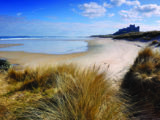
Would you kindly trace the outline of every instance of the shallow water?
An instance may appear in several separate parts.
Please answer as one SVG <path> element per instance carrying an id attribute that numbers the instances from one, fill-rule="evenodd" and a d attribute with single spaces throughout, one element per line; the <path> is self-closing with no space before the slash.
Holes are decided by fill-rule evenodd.
<path id="1" fill-rule="evenodd" d="M 58 38 L 60 37 L 48 38 L 50 37 L 42 38 L 38 37 L 30 38 L 24 37 L 26 38 L 1 38 L 0 40 L 0 44 L 24 44 L 20 46 L 15 46 L 4 48 L 0 48 L 0 51 L 22 51 L 32 53 L 36 53 L 53 54 L 68 54 L 75 53 L 84 52 L 88 50 L 88 44 L 85 40 L 88 38 L 68 38 L 64 37 Z"/>

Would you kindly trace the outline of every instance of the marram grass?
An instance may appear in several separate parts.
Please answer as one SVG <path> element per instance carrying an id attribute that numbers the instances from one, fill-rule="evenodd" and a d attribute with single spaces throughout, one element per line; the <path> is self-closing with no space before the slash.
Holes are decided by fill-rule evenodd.
<path id="1" fill-rule="evenodd" d="M 13 89 L 11 88 L 12 94 L 6 95 L 6 99 L 9 99 L 18 94 L 23 94 L 23 99 L 18 99 L 18 101 L 26 104 L 19 104 L 11 105 L 11 109 L 10 113 L 13 120 L 126 120 L 129 114 L 126 109 L 126 105 L 123 100 L 119 97 L 119 93 L 115 90 L 107 77 L 105 72 L 100 72 L 99 68 L 93 67 L 82 69 L 73 64 L 65 65 L 60 65 L 55 67 L 45 68 L 38 68 L 35 70 L 27 69 L 23 71 L 16 71 L 12 69 L 8 72 L 7 79 L 9 86 L 18 85 Z"/>
<path id="2" fill-rule="evenodd" d="M 135 106 L 131 108 L 131 109 L 135 111 L 139 111 L 140 114 L 144 116 L 146 115 L 147 117 L 152 116 L 152 117 L 155 116 L 159 118 L 160 118 L 159 111 L 160 113 L 160 53 L 156 51 L 154 51 L 150 48 L 145 48 L 144 50 L 140 51 L 138 56 L 128 72 L 125 76 L 123 80 L 121 85 L 121 89 L 125 92 L 130 96 L 131 100 L 130 102 L 133 104 L 135 104 Z"/>

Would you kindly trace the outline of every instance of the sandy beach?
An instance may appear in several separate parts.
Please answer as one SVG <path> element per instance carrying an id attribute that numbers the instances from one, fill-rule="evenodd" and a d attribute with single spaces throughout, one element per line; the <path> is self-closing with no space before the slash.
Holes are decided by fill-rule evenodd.
<path id="1" fill-rule="evenodd" d="M 125 72 L 126 72 L 130 65 L 132 65 L 138 53 L 138 51 L 142 49 L 148 43 L 136 42 L 131 42 L 123 40 L 115 40 L 107 38 L 105 39 L 95 38 L 97 39 L 89 40 L 88 43 L 88 50 L 87 52 L 71 54 L 61 55 L 41 54 L 34 53 L 18 52 L 0 52 L 0 58 L 5 58 L 9 60 L 12 64 L 18 64 L 23 67 L 29 67 L 33 68 L 41 66 L 49 66 L 57 64 L 69 63 L 73 63 L 86 67 L 93 66 L 91 65 L 101 66 L 102 70 L 107 70 L 108 74 L 109 72 L 109 76 L 113 79 L 121 78 Z M 8 47 L 10 46 L 6 46 L 4 47 Z"/>

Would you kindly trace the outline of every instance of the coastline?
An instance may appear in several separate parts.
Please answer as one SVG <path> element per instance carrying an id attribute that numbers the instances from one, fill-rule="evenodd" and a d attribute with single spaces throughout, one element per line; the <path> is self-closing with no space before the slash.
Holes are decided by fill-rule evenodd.
<path id="1" fill-rule="evenodd" d="M 124 40 L 115 40 L 108 38 L 97 38 L 90 40 L 86 40 L 87 43 L 88 41 L 88 51 L 80 53 L 75 53 L 63 55 L 42 54 L 38 53 L 15 52 L 4 52 L 0 51 L 0 57 L 8 59 L 8 61 L 12 64 L 18 64 L 23 67 L 28 67 L 33 68 L 47 66 L 51 66 L 53 65 L 67 63 L 67 64 L 72 63 L 74 63 L 80 66 L 85 67 L 89 67 L 94 65 L 99 66 L 101 66 L 102 71 L 106 70 L 109 74 L 112 79 L 120 78 L 128 69 L 131 64 L 132 66 L 132 64 L 138 53 L 147 43 L 139 42 L 131 42 Z"/>
<path id="2" fill-rule="evenodd" d="M 81 53 L 77 53 L 62 55 L 54 55 L 48 54 L 34 53 L 18 52 L 8 52 L 8 51 L 6 52 L 0 51 L 0 56 L 1 58 L 5 58 L 12 64 L 17 64 L 21 66 L 22 67 L 27 67 L 34 68 L 47 65 L 49 66 L 50 65 L 54 65 L 64 61 L 69 60 L 73 58 L 81 56 L 87 53 L 85 52 Z"/>
<path id="3" fill-rule="evenodd" d="M 24 44 L 0 44 L 0 48 L 3 48 L 15 46 L 20 46 Z"/>

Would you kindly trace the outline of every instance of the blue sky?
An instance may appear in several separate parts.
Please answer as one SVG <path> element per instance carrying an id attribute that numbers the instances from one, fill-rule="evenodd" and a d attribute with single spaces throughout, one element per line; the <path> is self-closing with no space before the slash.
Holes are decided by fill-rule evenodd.
<path id="1" fill-rule="evenodd" d="M 0 0 L 0 36 L 7 36 L 9 35 L 14 36 L 18 36 L 22 35 L 23 36 L 27 35 L 38 36 L 63 36 L 61 35 L 70 36 L 79 36 L 97 34 L 109 34 L 115 32 L 118 28 L 126 27 L 130 24 L 135 24 L 141 26 L 141 31 L 156 30 L 160 30 L 160 0 L 101 0 Z"/>

